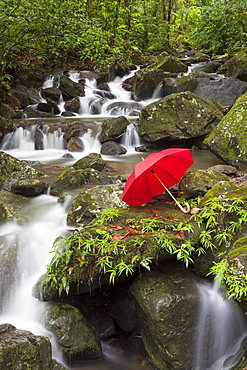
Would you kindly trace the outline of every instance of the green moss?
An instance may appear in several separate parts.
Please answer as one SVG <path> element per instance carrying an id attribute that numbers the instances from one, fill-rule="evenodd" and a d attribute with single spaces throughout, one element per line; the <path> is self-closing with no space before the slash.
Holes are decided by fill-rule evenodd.
<path id="1" fill-rule="evenodd" d="M 244 253 L 245 255 L 247 251 L 247 237 L 244 237 L 239 239 L 234 243 L 233 248 L 233 250 L 229 252 L 228 256 L 229 260 L 231 260 L 235 258 Z"/>

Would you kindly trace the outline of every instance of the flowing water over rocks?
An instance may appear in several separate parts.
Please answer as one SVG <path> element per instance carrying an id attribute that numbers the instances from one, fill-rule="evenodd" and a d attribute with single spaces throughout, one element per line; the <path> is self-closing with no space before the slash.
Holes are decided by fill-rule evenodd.
<path id="1" fill-rule="evenodd" d="M 42 125 L 36 124 L 29 129 L 19 127 L 14 133 L 6 134 L 1 149 L 22 160 L 35 162 L 37 166 L 51 172 L 57 168 L 68 168 L 78 159 L 90 153 L 100 153 L 101 143 L 98 139 L 104 119 L 111 116 L 124 115 L 132 120 L 121 138 L 121 143 L 126 149 L 126 154 L 117 156 L 102 156 L 113 167 L 118 174 L 129 175 L 136 163 L 149 154 L 145 152 L 138 153 L 134 149 L 144 144 L 139 136 L 134 122 L 143 106 L 153 101 L 158 100 L 163 91 L 160 85 L 154 93 L 151 100 L 136 102 L 131 99 L 131 93 L 122 88 L 122 79 L 118 78 L 109 83 L 109 91 L 98 90 L 93 76 L 84 75 L 86 82 L 84 86 L 86 96 L 80 96 L 78 100 L 78 110 L 75 114 L 76 118 L 85 124 L 88 130 L 82 134 L 80 138 L 83 143 L 83 151 L 75 151 L 69 157 L 63 156 L 69 152 L 65 145 L 61 129 L 56 129 L 52 132 L 48 129 L 56 124 L 56 120 L 64 119 L 63 114 L 66 110 L 66 102 L 63 96 L 58 96 L 58 104 L 59 112 L 55 118 L 48 118 L 42 119 Z M 4 280 L 10 282 L 10 286 L 1 286 L 0 291 L 7 290 L 11 293 L 5 298 L 0 319 L 1 323 L 10 322 L 18 328 L 29 330 L 35 334 L 47 335 L 53 342 L 53 356 L 62 362 L 63 360 L 57 349 L 56 344 L 51 333 L 44 329 L 39 320 L 41 313 L 46 303 L 39 301 L 32 296 L 32 290 L 37 281 L 44 272 L 45 266 L 49 261 L 51 256 L 49 252 L 55 238 L 66 233 L 67 229 L 66 221 L 67 208 L 58 204 L 56 198 L 49 195 L 40 195 L 31 201 L 30 205 L 22 211 L 25 221 L 22 225 L 12 222 L 0 227 L 0 235 L 7 235 L 15 239 L 18 246 L 16 277 Z M 229 362 L 228 358 L 237 352 L 241 342 L 246 336 L 246 320 L 241 310 L 234 307 L 234 303 L 225 299 L 217 288 L 210 283 L 206 283 L 198 286 L 201 304 L 198 323 L 194 333 L 197 343 L 192 370 L 227 370 L 233 368 L 236 358 Z M 70 368 L 74 370 L 82 369 L 87 370 L 137 370 L 142 369 L 149 370 L 153 369 L 141 344 L 141 338 L 137 335 L 126 339 L 122 350 L 118 343 L 102 344 L 104 355 L 103 361 L 78 363 L 72 364 Z M 206 150 L 192 151 L 195 161 L 194 168 L 206 168 L 222 162 Z M 51 75 L 44 83 L 43 90 L 59 87 L 59 82 Z M 35 148 L 35 137 L 40 133 L 43 138 L 41 146 Z M 77 73 L 70 73 L 70 79 L 76 83 L 82 76 Z M 47 103 L 47 98 L 41 97 L 41 103 Z M 26 119 L 28 123 L 36 121 Z M 233 102 L 228 100 L 226 105 Z M 133 76 L 132 72 L 128 77 Z"/>

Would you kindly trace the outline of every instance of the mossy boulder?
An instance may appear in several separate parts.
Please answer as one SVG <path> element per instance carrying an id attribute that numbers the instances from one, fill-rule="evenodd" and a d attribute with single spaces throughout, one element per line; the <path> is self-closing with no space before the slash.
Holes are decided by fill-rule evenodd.
<path id="1" fill-rule="evenodd" d="M 64 100 L 66 101 L 71 100 L 74 98 L 78 96 L 85 96 L 84 85 L 73 81 L 68 77 L 64 75 L 63 74 L 60 78 L 60 83 L 59 87 L 62 94 Z"/>
<path id="2" fill-rule="evenodd" d="M 46 307 L 44 315 L 44 321 L 45 327 L 53 333 L 57 339 L 60 351 L 62 352 L 69 363 L 72 361 L 89 360 L 96 360 L 102 358 L 102 352 L 100 343 L 93 328 L 78 309 L 68 304 L 58 304 L 60 303 Z"/>
<path id="3" fill-rule="evenodd" d="M 101 213 L 101 211 L 106 208 L 111 208 L 126 207 L 125 203 L 121 201 L 121 197 L 123 189 L 123 185 L 114 185 L 110 186 L 98 186 L 91 188 L 87 189 L 83 189 L 77 197 L 72 201 L 71 208 L 67 216 L 67 224 L 75 227 L 83 225 L 87 220 L 91 220 Z"/>
<path id="4" fill-rule="evenodd" d="M 205 195 L 208 191 L 210 189 L 216 184 L 222 181 L 229 181 L 228 176 L 218 171 L 208 170 L 193 170 L 185 173 L 185 174 L 179 183 L 179 190 L 183 197 L 187 199 Z"/>
<path id="5" fill-rule="evenodd" d="M 36 179 L 24 179 L 16 182 L 12 184 L 11 188 L 11 192 L 15 194 L 18 194 L 27 197 L 34 197 L 47 192 L 48 186 L 44 181 Z"/>
<path id="6" fill-rule="evenodd" d="M 134 96 L 136 100 L 145 100 L 151 98 L 154 92 L 154 91 L 157 87 L 164 79 L 167 76 L 165 72 L 161 69 L 151 69 L 150 67 L 146 67 L 148 68 L 141 69 L 136 72 L 133 78 L 133 90 Z"/>
<path id="7" fill-rule="evenodd" d="M 78 170 L 74 168 L 69 168 L 62 172 L 55 181 L 51 184 L 50 189 L 50 194 L 57 196 L 65 190 L 76 188 L 80 187 L 84 185 L 104 185 L 111 184 L 115 181 L 106 175 L 92 168 L 86 168 L 83 170 L 80 169 Z"/>
<path id="8" fill-rule="evenodd" d="M 247 114 L 247 93 L 246 93 L 238 98 L 236 102 L 229 112 L 227 113 L 217 126 L 215 126 L 204 141 L 205 146 L 211 151 L 218 157 L 227 163 L 241 169 L 247 170 L 247 159 L 246 161 L 247 153 L 246 128 Z"/>
<path id="9" fill-rule="evenodd" d="M 165 56 L 155 63 L 150 66 L 150 68 L 160 69 L 166 72 L 175 73 L 180 73 L 187 72 L 188 68 L 184 63 L 177 58 L 171 55 L 166 55 L 168 56 Z"/>
<path id="10" fill-rule="evenodd" d="M 81 158 L 78 160 L 73 164 L 73 168 L 78 169 L 80 169 L 91 168 L 101 172 L 101 171 L 106 172 L 112 172 L 115 170 L 110 166 L 108 165 L 106 161 L 103 160 L 101 155 L 96 153 L 90 153 L 88 156 Z"/>
<path id="11" fill-rule="evenodd" d="M 145 348 L 150 359 L 157 369 L 168 370 L 180 370 L 188 369 L 192 366 L 195 343 L 195 330 L 198 321 L 200 300 L 197 285 L 201 279 L 192 273 L 179 270 L 174 270 L 166 267 L 162 270 L 153 270 L 152 273 L 144 273 L 140 276 L 136 278 L 130 289 L 130 292 L 137 304 L 137 316 L 140 327 L 140 331 Z"/>
<path id="12" fill-rule="evenodd" d="M 30 198 L 25 197 L 13 194 L 7 191 L 2 190 L 2 192 L 0 189 L 0 224 L 16 220 L 22 225 L 25 221 L 25 216 L 22 211 L 24 207 L 28 206 L 30 203 Z"/>
<path id="13" fill-rule="evenodd" d="M 0 188 L 8 190 L 10 190 L 11 184 L 12 183 L 18 180 L 23 179 L 37 177 L 45 176 L 45 174 L 40 171 L 38 171 L 30 166 L 10 155 L 4 152 L 0 152 Z"/>
<path id="14" fill-rule="evenodd" d="M 117 139 L 123 135 L 126 129 L 129 124 L 129 122 L 127 118 L 123 116 L 120 116 L 116 118 L 110 118 L 103 122 L 102 128 L 99 137 L 99 141 L 102 143 L 113 140 L 113 141 Z"/>
<path id="15" fill-rule="evenodd" d="M 88 129 L 84 124 L 83 122 L 77 121 L 65 121 L 61 126 L 61 128 L 64 134 L 63 133 L 63 138 L 68 141 L 69 139 L 73 137 L 77 137 L 82 135 L 88 131 Z"/>
<path id="16" fill-rule="evenodd" d="M 64 171 L 60 174 L 56 180 L 54 180 L 50 186 L 50 194 L 53 195 L 57 196 L 67 189 L 74 188 L 84 185 L 86 183 L 86 179 L 82 172 L 77 170 L 73 168 L 69 168 Z"/>
<path id="17" fill-rule="evenodd" d="M 148 141 L 155 141 L 163 139 L 170 141 L 183 139 L 203 137 L 209 133 L 219 122 L 223 116 L 218 106 L 213 103 L 190 92 L 184 92 L 168 96 L 158 101 L 148 105 L 141 110 L 139 121 L 139 136 Z"/>
<path id="18" fill-rule="evenodd" d="M 240 51 L 231 57 L 231 58 L 227 63 L 227 70 L 226 75 L 228 76 L 235 77 L 239 79 L 247 82 L 247 52 L 245 51 Z"/>
<path id="19" fill-rule="evenodd" d="M 2 324 L 0 327 L 0 368 L 6 370 L 32 369 L 33 370 L 66 370 L 66 368 L 52 359 L 52 353 L 51 344 L 48 338 L 43 336 L 37 336 L 28 331 L 16 329 L 12 324 Z"/>

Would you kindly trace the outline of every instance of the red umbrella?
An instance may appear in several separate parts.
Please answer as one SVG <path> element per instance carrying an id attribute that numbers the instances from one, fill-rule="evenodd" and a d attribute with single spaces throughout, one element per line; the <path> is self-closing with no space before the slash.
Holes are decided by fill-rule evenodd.
<path id="1" fill-rule="evenodd" d="M 189 149 L 171 148 L 159 152 L 151 154 L 135 166 L 134 170 L 128 178 L 124 188 L 122 199 L 124 202 L 131 206 L 136 206 L 152 201 L 154 196 L 163 193 L 166 189 L 183 212 L 188 212 L 182 208 L 182 207 L 167 189 L 179 182 L 186 171 L 194 162 L 191 153 Z"/>

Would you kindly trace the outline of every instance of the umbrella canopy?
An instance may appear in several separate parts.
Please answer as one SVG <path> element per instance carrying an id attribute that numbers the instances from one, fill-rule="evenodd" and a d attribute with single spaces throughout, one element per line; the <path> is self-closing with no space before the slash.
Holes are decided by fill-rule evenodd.
<path id="1" fill-rule="evenodd" d="M 171 148 L 159 152 L 151 154 L 135 166 L 134 170 L 128 178 L 124 188 L 122 199 L 124 202 L 131 206 L 136 206 L 152 201 L 154 196 L 162 193 L 169 188 L 179 182 L 186 171 L 194 162 L 191 153 L 189 149 Z"/>

